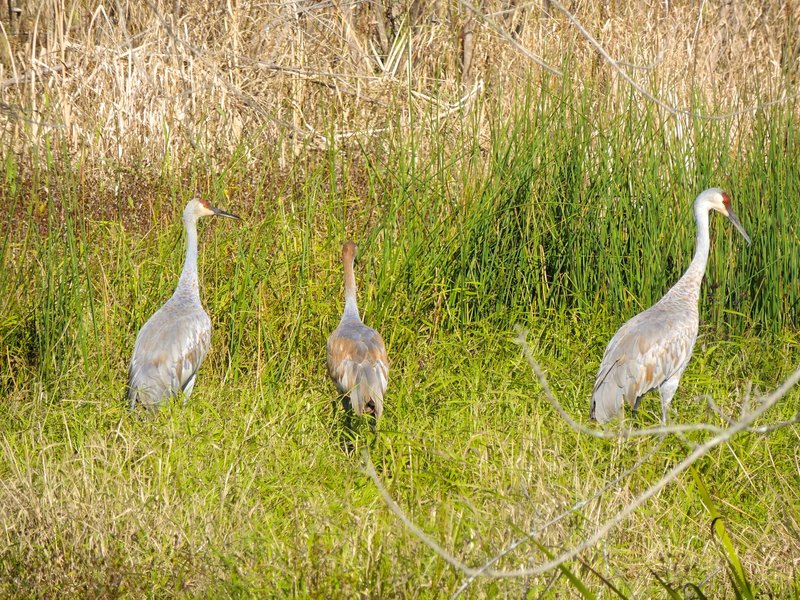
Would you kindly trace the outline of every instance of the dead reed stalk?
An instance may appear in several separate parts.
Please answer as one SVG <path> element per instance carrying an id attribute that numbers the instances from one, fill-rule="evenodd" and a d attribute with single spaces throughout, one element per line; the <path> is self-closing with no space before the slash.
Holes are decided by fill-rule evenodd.
<path id="1" fill-rule="evenodd" d="M 477 89 L 492 109 L 507 110 L 525 87 L 548 78 L 554 86 L 566 78 L 590 89 L 620 108 L 631 84 L 641 90 L 640 102 L 661 102 L 667 110 L 695 112 L 697 90 L 706 105 L 729 113 L 750 104 L 783 98 L 797 79 L 800 32 L 790 24 L 800 21 L 800 7 L 794 4 L 707 2 L 574 3 L 569 12 L 559 2 L 486 1 L 479 6 L 465 1 L 388 3 L 344 0 L 336 2 L 305 0 L 277 3 L 210 4 L 193 0 L 101 3 L 95 0 L 16 0 L 0 29 L 0 124 L 4 145 L 26 164 L 40 153 L 46 138 L 82 155 L 90 172 L 103 173 L 112 163 L 157 168 L 167 153 L 177 168 L 186 165 L 193 153 L 202 152 L 214 163 L 224 163 L 243 140 L 254 148 L 289 143 L 293 160 L 308 160 L 332 142 L 345 145 L 413 122 L 424 129 L 422 116 L 434 111 L 441 118 L 456 118 L 471 106 L 459 100 Z"/>

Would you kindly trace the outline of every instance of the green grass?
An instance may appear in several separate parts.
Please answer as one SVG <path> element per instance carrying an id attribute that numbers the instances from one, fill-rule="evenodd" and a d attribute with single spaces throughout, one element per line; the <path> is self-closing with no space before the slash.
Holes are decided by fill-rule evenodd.
<path id="1" fill-rule="evenodd" d="M 557 417 L 513 341 L 515 323 L 529 328 L 532 348 L 567 411 L 585 422 L 591 385 L 606 342 L 621 322 L 659 298 L 692 258 L 694 235 L 690 203 L 701 189 L 717 184 L 728 190 L 754 244 L 749 248 L 722 217 L 712 216 L 712 254 L 703 293 L 701 337 L 672 407 L 674 420 L 720 422 L 697 396 L 710 393 L 723 409 L 736 416 L 747 389 L 770 390 L 798 365 L 797 160 L 797 130 L 791 107 L 756 114 L 748 131 L 735 131 L 736 121 L 695 123 L 692 155 L 656 111 L 630 103 L 618 111 L 596 106 L 581 91 L 542 88 L 519 100 L 512 115 L 489 114 L 488 136 L 478 137 L 468 117 L 457 130 L 399 129 L 344 151 L 308 152 L 308 163 L 281 174 L 268 150 L 251 163 L 245 149 L 216 171 L 209 156 L 180 173 L 166 162 L 155 173 L 120 170 L 120 181 L 91 184 L 58 144 L 30 170 L 6 157 L 2 199 L 7 211 L 2 242 L 0 359 L 0 592 L 4 595 L 254 595 L 433 597 L 454 592 L 465 578 L 432 553 L 391 514 L 361 467 L 359 449 L 367 447 L 392 496 L 421 527 L 467 563 L 479 566 L 520 536 L 592 494 L 660 443 L 652 458 L 629 479 L 497 563 L 503 569 L 533 564 L 578 542 L 680 460 L 703 435 L 617 442 L 582 438 Z M 740 435 L 695 465 L 751 586 L 762 593 L 796 594 L 800 487 L 797 426 L 766 435 Z M 695 583 L 711 598 L 731 591 L 726 555 L 715 540 L 708 500 L 686 473 L 599 544 L 565 568 L 592 593 L 647 597 Z M 173 291 L 184 255 L 180 211 L 189 196 L 202 193 L 246 219 L 241 225 L 221 219 L 200 227 L 202 298 L 215 326 L 212 347 L 188 406 L 175 403 L 156 415 L 128 411 L 123 400 L 127 364 L 138 328 Z M 349 435 L 325 372 L 325 338 L 336 325 L 343 304 L 338 249 L 347 236 L 359 242 L 357 277 L 363 318 L 382 332 L 392 361 L 386 411 L 375 436 L 361 423 Z M 472 582 L 468 597 L 577 595 L 566 570 L 562 576 Z M 776 421 L 796 415 L 799 395 L 793 391 L 769 416 Z M 638 423 L 657 423 L 659 403 L 647 397 Z M 131 192 L 115 199 L 114 185 Z"/>

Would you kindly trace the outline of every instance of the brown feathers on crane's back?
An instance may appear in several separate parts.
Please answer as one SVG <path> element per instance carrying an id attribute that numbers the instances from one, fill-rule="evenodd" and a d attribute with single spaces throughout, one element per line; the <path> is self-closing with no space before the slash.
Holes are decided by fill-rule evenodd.
<path id="1" fill-rule="evenodd" d="M 339 325 L 329 337 L 327 341 L 327 361 L 328 373 L 345 400 L 357 415 L 372 414 L 378 420 L 383 413 L 383 398 L 388 382 L 389 365 L 384 343 L 379 333 L 373 329 L 363 324 L 358 313 L 353 265 L 357 247 L 351 240 L 342 245 L 342 260 L 344 271 L 345 295 L 345 307 Z"/>

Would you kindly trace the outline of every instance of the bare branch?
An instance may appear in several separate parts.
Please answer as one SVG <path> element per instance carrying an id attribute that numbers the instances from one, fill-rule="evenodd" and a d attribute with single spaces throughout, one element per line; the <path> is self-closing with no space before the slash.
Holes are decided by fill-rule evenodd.
<path id="1" fill-rule="evenodd" d="M 552 66 L 547 63 L 540 57 L 529 50 L 519 42 L 504 29 L 497 24 L 496 21 L 470 3 L 465 0 L 460 0 L 461 4 L 480 18 L 496 32 L 503 39 L 519 52 L 553 75 L 562 76 L 563 73 L 557 68 Z"/>
<path id="2" fill-rule="evenodd" d="M 600 541 L 613 529 L 674 480 L 684 471 L 714 448 L 728 441 L 739 433 L 750 430 L 752 424 L 769 410 L 793 388 L 800 380 L 800 368 L 798 368 L 777 388 L 763 399 L 762 404 L 752 412 L 744 415 L 740 420 L 703 443 L 696 446 L 684 459 L 617 513 L 596 529 L 595 533 L 576 545 L 553 558 L 528 568 L 508 570 L 498 570 L 489 568 L 485 565 L 478 568 L 470 567 L 442 547 L 439 543 L 429 536 L 407 516 L 387 491 L 377 474 L 368 452 L 364 451 L 365 471 L 370 476 L 387 505 L 395 514 L 415 535 L 444 560 L 469 577 L 485 576 L 496 578 L 513 578 L 540 575 L 557 567 L 574 558 Z M 522 334 L 518 340 L 525 352 L 527 360 L 536 373 L 546 394 L 554 405 L 557 405 L 545 377 L 533 359 Z M 785 424 L 796 421 L 792 419 Z"/>
<path id="3" fill-rule="evenodd" d="M 750 428 L 749 431 L 755 433 L 763 434 L 772 432 L 776 430 L 781 429 L 793 424 L 800 423 L 800 411 L 791 418 L 787 420 Z"/>
<path id="4" fill-rule="evenodd" d="M 717 115 L 706 115 L 672 106 L 649 92 L 641 86 L 621 67 L 619 62 L 612 58 L 596 38 L 582 25 L 578 19 L 557 0 L 550 0 L 551 4 L 558 8 L 611 67 L 641 95 L 674 116 L 683 115 L 703 120 L 723 120 L 750 113 L 772 106 L 784 103 L 790 100 L 800 98 L 800 94 L 794 94 L 778 99 L 762 103 L 740 110 Z"/>
<path id="5" fill-rule="evenodd" d="M 477 570 L 483 572 L 499 559 L 513 551 L 522 544 L 529 541 L 536 535 L 570 515 L 582 509 L 590 503 L 602 496 L 632 474 L 648 461 L 664 443 L 663 437 L 653 448 L 644 455 L 632 466 L 621 473 L 591 496 L 576 503 L 555 517 L 540 526 L 533 529 L 523 537 L 514 541 L 505 549 L 494 556 Z M 476 579 L 478 575 L 471 575 L 453 594 L 452 598 L 456 598 Z"/>

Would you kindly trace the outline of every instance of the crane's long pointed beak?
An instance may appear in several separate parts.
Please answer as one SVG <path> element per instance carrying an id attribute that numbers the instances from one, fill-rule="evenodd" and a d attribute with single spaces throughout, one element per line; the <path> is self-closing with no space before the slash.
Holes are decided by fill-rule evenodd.
<path id="1" fill-rule="evenodd" d="M 215 216 L 231 218 L 237 220 L 242 220 L 241 217 L 223 210 L 219 209 L 215 207 L 211 206 L 211 210 L 213 211 Z"/>
<path id="2" fill-rule="evenodd" d="M 752 244 L 751 239 L 740 222 L 737 216 L 732 208 L 728 208 L 728 218 L 747 241 L 748 245 Z"/>

